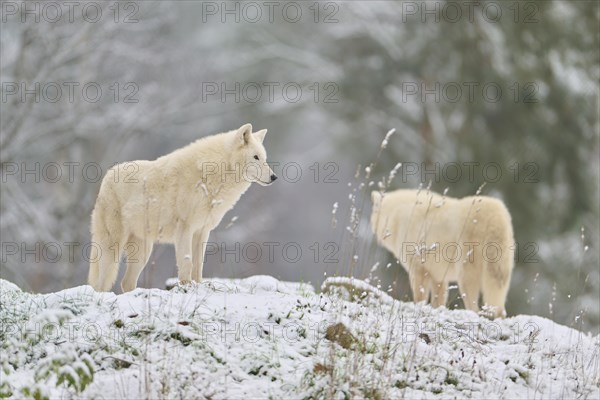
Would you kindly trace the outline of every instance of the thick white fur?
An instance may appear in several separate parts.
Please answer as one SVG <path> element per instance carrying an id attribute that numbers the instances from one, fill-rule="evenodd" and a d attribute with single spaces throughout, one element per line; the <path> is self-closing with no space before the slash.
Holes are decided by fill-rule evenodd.
<path id="1" fill-rule="evenodd" d="M 446 304 L 448 283 L 456 280 L 467 310 L 479 311 L 479 296 L 482 292 L 484 303 L 495 317 L 505 317 L 505 302 L 514 263 L 514 242 L 511 216 L 502 201 L 487 196 L 479 196 L 457 199 L 424 190 L 399 190 L 388 193 L 372 192 L 373 209 L 371 220 L 373 230 L 380 244 L 393 253 L 408 272 L 414 301 L 427 301 L 431 295 L 431 304 L 435 307 Z"/>
<path id="2" fill-rule="evenodd" d="M 98 291 L 109 291 L 115 282 L 122 254 L 126 253 L 127 269 L 120 286 L 124 292 L 132 290 L 137 286 L 137 281 L 150 256 L 154 242 L 175 243 L 179 280 L 183 283 L 201 280 L 205 247 L 210 231 L 218 225 L 227 211 L 231 209 L 253 181 L 267 186 L 276 178 L 266 162 L 266 152 L 263 143 L 266 129 L 253 133 L 251 124 L 246 124 L 236 130 L 206 137 L 153 161 L 134 161 L 117 165 L 108 171 L 102 182 L 91 220 L 92 247 L 88 282 Z"/>

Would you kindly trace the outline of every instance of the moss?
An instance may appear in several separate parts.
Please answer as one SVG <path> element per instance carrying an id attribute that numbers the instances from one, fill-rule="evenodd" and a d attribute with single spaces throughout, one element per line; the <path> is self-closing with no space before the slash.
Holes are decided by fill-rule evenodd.
<path id="1" fill-rule="evenodd" d="M 332 372 L 332 367 L 327 366 L 321 363 L 316 363 L 313 368 L 313 372 L 316 374 L 327 374 Z"/>
<path id="2" fill-rule="evenodd" d="M 260 365 L 252 368 L 248 373 L 248 374 L 258 376 L 260 372 L 263 366 L 264 365 Z"/>
<path id="3" fill-rule="evenodd" d="M 452 385 L 457 386 L 459 382 L 457 378 L 450 373 L 448 372 L 446 377 L 444 381 L 444 383 L 448 385 Z"/>
<path id="4" fill-rule="evenodd" d="M 403 380 L 396 380 L 394 383 L 394 387 L 398 388 L 399 389 L 403 389 L 409 386 L 407 382 Z"/>
<path id="5" fill-rule="evenodd" d="M 327 328 L 325 337 L 326 339 L 337 343 L 342 347 L 346 349 L 351 349 L 357 341 L 356 339 L 349 330 L 343 323 L 338 323 L 333 325 L 332 325 Z"/>
<path id="6" fill-rule="evenodd" d="M 377 389 L 373 388 L 366 388 L 362 390 L 365 399 L 381 400 L 383 399 L 381 394 Z"/>
<path id="7" fill-rule="evenodd" d="M 527 371 L 526 371 L 521 370 L 517 371 L 518 375 L 526 382 L 528 382 L 529 374 L 529 372 Z"/>
<path id="8" fill-rule="evenodd" d="M 192 341 L 191 339 L 184 336 L 179 332 L 174 332 L 169 336 L 173 339 L 180 341 L 184 346 L 188 346 Z"/>

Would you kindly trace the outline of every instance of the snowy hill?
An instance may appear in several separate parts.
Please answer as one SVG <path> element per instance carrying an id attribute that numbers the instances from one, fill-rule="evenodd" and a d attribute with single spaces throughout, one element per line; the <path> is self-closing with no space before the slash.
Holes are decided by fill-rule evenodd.
<path id="1" fill-rule="evenodd" d="M 26 395 L 53 398 L 208 398 L 212 399 L 349 398 L 415 398 L 600 399 L 600 339 L 535 316 L 519 316 L 492 322 L 468 311 L 451 311 L 396 301 L 362 281 L 334 277 L 324 283 L 325 294 L 317 294 L 310 284 L 282 282 L 262 275 L 242 280 L 211 279 L 199 285 L 166 290 L 141 288 L 126 294 L 96 293 L 87 285 L 44 295 L 27 294 L 8 281 L 0 281 L 0 311 L 2 352 L 0 394 L 20 398 Z"/>

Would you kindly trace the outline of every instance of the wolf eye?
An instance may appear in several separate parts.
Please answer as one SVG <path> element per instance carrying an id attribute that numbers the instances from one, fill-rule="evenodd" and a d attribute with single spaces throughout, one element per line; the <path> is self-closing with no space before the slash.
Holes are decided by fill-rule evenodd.
<path id="1" fill-rule="evenodd" d="M 259 160 L 259 157 L 256 155 L 254 155 L 254 159 L 257 160 Z"/>

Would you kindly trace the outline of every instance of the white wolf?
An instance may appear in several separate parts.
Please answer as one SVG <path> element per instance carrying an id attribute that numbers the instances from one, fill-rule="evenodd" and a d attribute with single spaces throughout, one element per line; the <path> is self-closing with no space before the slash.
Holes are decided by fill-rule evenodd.
<path id="1" fill-rule="evenodd" d="M 457 282 L 466 308 L 477 312 L 480 292 L 483 294 L 483 302 L 494 317 L 506 317 L 505 302 L 514 262 L 514 243 L 511 216 L 502 201 L 490 197 L 478 196 L 456 199 L 423 190 L 399 190 L 388 193 L 372 192 L 373 210 L 371 218 L 372 228 L 380 243 L 394 254 L 408 272 L 414 301 L 428 301 L 430 294 L 432 306 L 446 305 L 448 284 L 451 280 Z"/>
<path id="2" fill-rule="evenodd" d="M 181 283 L 201 280 L 204 252 L 210 231 L 218 225 L 227 211 L 231 209 L 253 181 L 265 186 L 278 179 L 266 162 L 266 153 L 263 143 L 267 129 L 252 133 L 252 124 L 245 124 L 238 129 L 200 139 L 183 148 L 176 150 L 153 161 L 142 160 L 119 164 L 108 170 L 102 182 L 91 220 L 92 249 L 90 256 L 89 284 L 97 291 L 107 291 L 111 289 L 116 279 L 122 254 L 126 253 L 127 269 L 120 286 L 124 292 L 133 290 L 156 242 L 171 243 L 175 245 L 178 276 Z"/>

